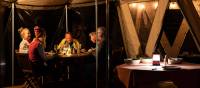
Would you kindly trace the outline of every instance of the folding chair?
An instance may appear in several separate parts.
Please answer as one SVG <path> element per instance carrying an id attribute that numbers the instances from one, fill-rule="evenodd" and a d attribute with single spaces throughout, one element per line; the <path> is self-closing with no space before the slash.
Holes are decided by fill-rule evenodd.
<path id="1" fill-rule="evenodd" d="M 41 78 L 42 83 L 40 83 L 38 78 L 34 77 L 32 69 L 32 67 L 31 63 L 28 58 L 28 54 L 26 53 L 22 53 L 16 52 L 18 63 L 21 69 L 25 76 L 25 79 L 24 88 L 41 88 L 41 85 L 43 85 L 43 75 Z"/>

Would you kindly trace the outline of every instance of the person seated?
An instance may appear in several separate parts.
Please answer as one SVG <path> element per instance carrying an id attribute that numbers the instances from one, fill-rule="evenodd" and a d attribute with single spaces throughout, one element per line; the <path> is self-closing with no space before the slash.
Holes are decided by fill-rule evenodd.
<path id="1" fill-rule="evenodd" d="M 90 34 L 89 32 L 90 42 L 91 40 L 90 49 L 88 49 L 88 52 L 94 52 L 96 47 L 96 32 L 91 32 Z"/>
<path id="2" fill-rule="evenodd" d="M 105 28 L 103 27 L 98 27 L 97 30 L 98 34 L 97 38 L 98 40 L 98 44 L 99 48 L 103 48 L 105 44 Z"/>
<path id="3" fill-rule="evenodd" d="M 96 46 L 96 32 L 92 32 L 89 34 L 90 40 L 93 44 L 92 43 L 91 48 L 95 48 Z"/>
<path id="4" fill-rule="evenodd" d="M 22 53 L 28 53 L 28 49 L 30 48 L 28 48 L 30 44 L 31 39 L 30 41 L 31 37 L 31 34 L 28 28 L 23 28 L 22 26 L 19 30 L 18 28 L 18 31 L 22 39 L 22 41 L 20 43 L 19 48 L 19 52 Z"/>
<path id="5" fill-rule="evenodd" d="M 45 43 L 44 43 L 46 38 L 45 33 L 46 32 L 42 30 L 39 26 L 35 26 L 34 29 L 35 38 L 33 40 L 30 44 L 29 46 L 28 57 L 29 55 L 29 60 L 30 60 L 32 64 L 33 74 L 37 76 L 40 76 L 44 74 L 45 66 L 45 61 L 46 57 L 44 49 L 45 47 Z"/>
<path id="6" fill-rule="evenodd" d="M 57 51 L 58 49 L 60 53 L 69 55 L 73 53 L 80 53 L 81 45 L 77 40 L 73 38 L 70 32 L 68 32 L 65 34 L 65 38 L 63 39 L 62 40 L 59 44 L 57 48 Z"/>
<path id="7" fill-rule="evenodd" d="M 92 32 L 89 34 L 91 42 L 94 44 L 91 45 L 91 49 L 88 50 L 88 52 L 94 51 L 96 46 L 96 41 L 99 49 L 97 50 L 100 51 L 103 46 L 104 48 L 105 44 L 105 37 L 104 39 L 105 35 L 105 32 L 104 34 L 105 28 L 103 27 L 98 27 L 97 31 L 98 35 L 97 37 L 96 32 Z"/>

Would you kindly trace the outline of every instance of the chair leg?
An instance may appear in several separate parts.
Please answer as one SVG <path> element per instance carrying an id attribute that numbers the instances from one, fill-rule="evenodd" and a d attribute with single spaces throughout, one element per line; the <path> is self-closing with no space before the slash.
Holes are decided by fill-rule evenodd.
<path id="1" fill-rule="evenodd" d="M 44 77 L 42 75 L 41 78 L 42 86 L 44 83 Z"/>
<path id="2" fill-rule="evenodd" d="M 26 80 L 23 85 L 23 88 L 28 88 L 29 84 Z"/>
<path id="3" fill-rule="evenodd" d="M 28 77 L 27 79 L 26 77 L 26 80 L 24 84 L 24 88 L 35 88 L 37 87 L 34 87 L 33 80 L 33 78 L 32 77 Z"/>
<path id="4" fill-rule="evenodd" d="M 27 82 L 28 82 L 29 85 L 25 88 L 30 88 L 28 87 L 33 88 L 41 88 L 40 83 L 38 79 L 39 78 L 31 77 L 30 77 Z"/>
<path id="5" fill-rule="evenodd" d="M 24 84 L 24 88 L 42 88 L 42 87 L 44 83 L 44 77 L 43 76 L 37 77 L 31 76 L 27 76 Z"/>
<path id="6" fill-rule="evenodd" d="M 26 75 L 25 77 L 25 81 L 23 85 L 23 88 L 29 88 L 30 84 L 31 84 L 30 81 L 30 75 Z"/>

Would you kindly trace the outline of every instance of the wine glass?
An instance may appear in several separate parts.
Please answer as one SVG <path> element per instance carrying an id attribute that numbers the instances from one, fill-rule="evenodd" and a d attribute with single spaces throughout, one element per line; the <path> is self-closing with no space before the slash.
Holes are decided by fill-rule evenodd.
<path id="1" fill-rule="evenodd" d="M 58 48 L 57 50 L 57 45 L 58 44 L 54 45 L 54 51 L 57 53 Z"/>

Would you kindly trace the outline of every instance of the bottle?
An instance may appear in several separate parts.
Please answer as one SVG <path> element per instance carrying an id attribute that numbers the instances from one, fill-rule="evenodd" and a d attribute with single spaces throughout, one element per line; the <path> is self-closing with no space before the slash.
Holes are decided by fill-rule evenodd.
<path id="1" fill-rule="evenodd" d="M 72 48 L 72 54 L 76 54 L 75 49 L 76 48 Z"/>
<path id="2" fill-rule="evenodd" d="M 167 55 L 165 55 L 164 60 L 164 66 L 166 66 L 168 62 Z"/>

